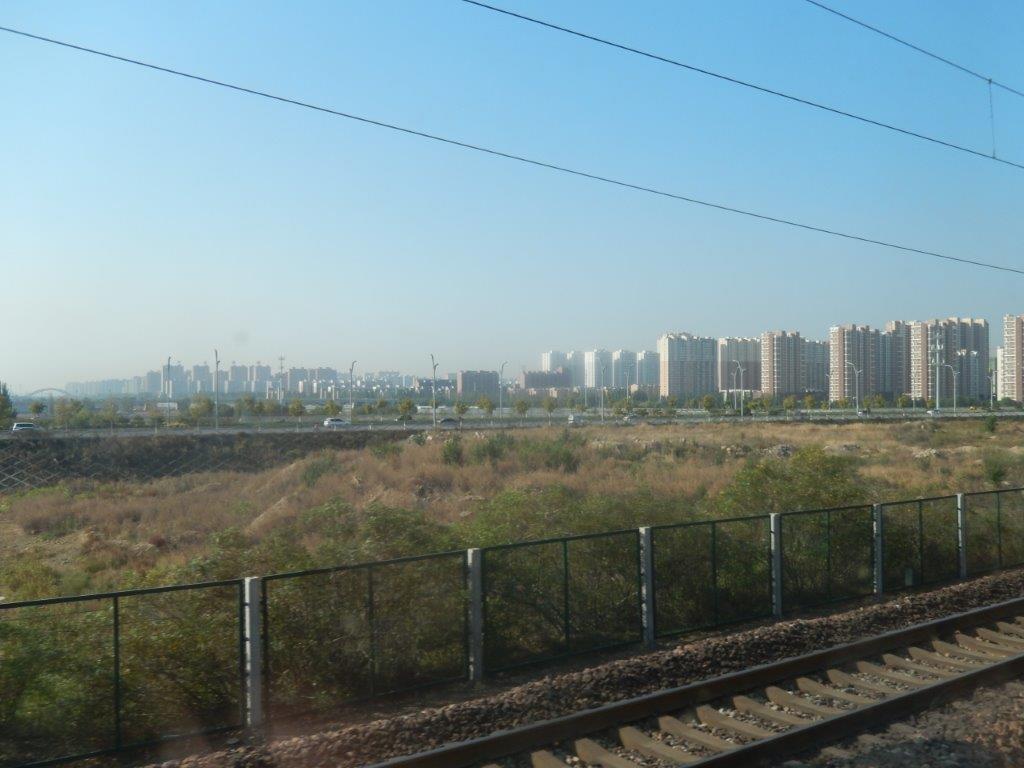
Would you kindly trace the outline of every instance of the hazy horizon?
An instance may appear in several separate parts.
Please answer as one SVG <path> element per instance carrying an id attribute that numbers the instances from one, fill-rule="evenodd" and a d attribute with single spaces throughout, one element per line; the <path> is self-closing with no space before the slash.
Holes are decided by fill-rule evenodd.
<path id="1" fill-rule="evenodd" d="M 1024 313 L 1023 278 L 790 229 L 482 156 L 0 33 L 0 80 L 9 108 L 0 129 L 0 245 L 7 282 L 1 313 L 0 379 L 22 392 L 84 380 L 126 378 L 159 368 L 168 355 L 188 365 L 220 360 L 308 366 L 429 373 L 431 351 L 443 370 L 537 367 L 544 349 L 650 348 L 663 331 L 685 330 L 708 336 L 747 336 L 782 328 L 823 340 L 830 325 L 956 316 L 987 318 L 993 349 L 1001 343 L 1001 316 Z M 966 258 L 1019 267 L 1024 220 L 1019 214 L 1024 171 L 833 117 L 457 3 L 304 4 L 301 9 L 268 4 L 176 2 L 75 4 L 13 0 L 0 13 L 1 24 L 447 136 L 717 202 Z M 610 2 L 515 0 L 509 8 L 989 152 L 989 96 L 984 84 L 802 3 L 652 4 L 641 12 Z M 1011 84 L 1024 84 L 1024 5 L 869 1 L 837 7 Z M 995 92 L 995 141 L 999 155 L 1024 163 L 1024 99 Z"/>

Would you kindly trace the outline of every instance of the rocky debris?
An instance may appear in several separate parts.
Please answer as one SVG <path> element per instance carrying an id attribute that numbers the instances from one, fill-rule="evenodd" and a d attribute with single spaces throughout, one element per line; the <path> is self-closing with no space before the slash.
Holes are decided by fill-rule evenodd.
<path id="1" fill-rule="evenodd" d="M 731 634 L 682 643 L 678 647 L 602 664 L 588 669 L 558 675 L 553 673 L 498 694 L 439 707 L 255 746 L 233 748 L 163 764 L 165 768 L 351 768 L 536 721 L 785 658 L 1020 596 L 1024 591 L 1024 570 L 1016 569 L 925 593 L 903 595 L 884 603 L 872 604 L 832 615 L 784 621 Z M 1010 741 L 1014 734 L 1019 749 L 1022 735 L 1019 716 L 1017 723 L 1004 726 L 1001 739 Z M 903 757 L 901 768 L 911 765 L 990 765 L 985 763 L 914 762 Z M 975 731 L 983 729 L 981 724 L 973 725 Z"/>
<path id="2" fill-rule="evenodd" d="M 789 458 L 795 451 L 794 446 L 786 444 L 779 444 L 761 450 L 764 455 L 780 458 Z"/>
<path id="3" fill-rule="evenodd" d="M 880 733 L 864 735 L 839 746 L 823 750 L 814 757 L 804 757 L 802 765 L 835 768 L 907 768 L 911 766 L 926 766 L 938 768 L 1013 768 L 1024 765 L 1024 682 L 1015 680 L 1000 686 L 979 689 L 970 696 L 890 725 Z M 777 768 L 791 768 L 792 762 L 781 763 Z"/>

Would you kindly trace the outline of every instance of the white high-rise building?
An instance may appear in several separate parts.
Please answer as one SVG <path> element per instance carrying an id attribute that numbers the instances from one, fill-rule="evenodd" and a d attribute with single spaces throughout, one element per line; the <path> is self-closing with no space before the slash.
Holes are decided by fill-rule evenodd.
<path id="1" fill-rule="evenodd" d="M 584 381 L 586 388 L 611 387 L 612 363 L 612 355 L 607 349 L 597 349 L 584 352 Z"/>
<path id="2" fill-rule="evenodd" d="M 1003 321 L 1003 345 L 1001 349 L 1002 359 L 998 366 L 998 381 L 1002 392 L 1000 399 L 1004 397 L 1019 402 L 1024 402 L 1024 315 L 1005 315 Z"/>
<path id="3" fill-rule="evenodd" d="M 571 375 L 572 386 L 577 389 L 582 389 L 585 385 L 585 354 L 583 351 L 573 350 L 566 355 L 566 366 Z"/>
<path id="4" fill-rule="evenodd" d="M 798 332 L 770 331 L 762 334 L 761 341 L 761 389 L 765 396 L 776 397 L 803 394 L 807 388 L 806 341 Z"/>
<path id="5" fill-rule="evenodd" d="M 612 353 L 611 380 L 611 386 L 616 389 L 626 389 L 630 386 L 637 383 L 637 353 L 626 350 L 617 350 Z"/>
<path id="6" fill-rule="evenodd" d="M 726 391 L 741 388 L 748 391 L 760 391 L 762 377 L 761 340 L 756 338 L 744 338 L 724 337 L 717 340 L 716 386 L 719 391 Z M 742 378 L 739 372 L 742 367 Z"/>
<path id="7" fill-rule="evenodd" d="M 638 386 L 649 390 L 653 388 L 656 392 L 660 385 L 660 356 L 658 352 L 649 350 L 645 350 L 638 353 L 637 358 L 637 382 Z"/>
<path id="8" fill-rule="evenodd" d="M 682 401 L 687 399 L 715 393 L 716 339 L 696 336 L 688 333 L 666 333 L 657 340 L 661 371 L 659 391 L 662 398 L 674 397 Z"/>
<path id="9" fill-rule="evenodd" d="M 988 381 L 978 373 L 981 367 L 987 368 L 989 357 L 989 328 L 986 320 L 963 318 L 944 319 L 910 323 L 911 393 L 915 399 L 935 399 L 940 407 L 952 406 L 954 376 L 957 380 L 957 401 L 964 402 L 988 400 Z"/>
<path id="10" fill-rule="evenodd" d="M 541 371 L 546 372 L 551 372 L 561 368 L 567 368 L 567 356 L 564 352 L 558 351 L 548 351 L 541 354 Z"/>

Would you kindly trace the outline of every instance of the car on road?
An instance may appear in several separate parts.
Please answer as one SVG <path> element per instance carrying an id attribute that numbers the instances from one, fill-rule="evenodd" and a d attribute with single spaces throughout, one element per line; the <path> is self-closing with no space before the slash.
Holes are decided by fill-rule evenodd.
<path id="1" fill-rule="evenodd" d="M 584 418 L 582 414 L 569 414 L 567 422 L 570 426 L 576 426 L 584 424 Z"/>
<path id="2" fill-rule="evenodd" d="M 447 417 L 442 419 L 438 422 L 438 426 L 443 429 L 457 429 L 459 425 L 459 421 L 451 417 Z"/>
<path id="3" fill-rule="evenodd" d="M 337 417 L 328 417 L 323 422 L 323 426 L 328 429 L 336 429 L 349 427 L 351 426 L 351 422 L 345 419 Z"/>
<path id="4" fill-rule="evenodd" d="M 11 432 L 23 432 L 42 431 L 41 427 L 32 422 L 15 422 L 11 428 Z"/>

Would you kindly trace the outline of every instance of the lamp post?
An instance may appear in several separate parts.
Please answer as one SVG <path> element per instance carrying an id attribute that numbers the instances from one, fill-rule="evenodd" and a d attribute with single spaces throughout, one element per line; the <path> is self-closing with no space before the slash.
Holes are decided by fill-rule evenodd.
<path id="1" fill-rule="evenodd" d="M 350 405 L 349 417 L 353 424 L 355 422 L 354 415 L 354 402 L 353 398 L 354 388 L 354 368 L 357 362 L 355 359 L 351 363 L 349 371 L 349 407 Z"/>
<path id="2" fill-rule="evenodd" d="M 740 399 L 740 417 L 744 416 L 744 381 L 743 381 L 745 370 L 737 359 L 732 360 L 736 365 L 739 372 L 740 391 L 739 395 Z"/>
<path id="3" fill-rule="evenodd" d="M 944 362 L 941 367 L 949 368 L 953 376 L 953 415 L 955 418 L 957 411 L 957 381 L 959 373 L 954 366 Z"/>
<path id="4" fill-rule="evenodd" d="M 433 425 L 436 429 L 436 370 L 438 366 L 433 353 L 430 354 L 432 365 L 432 419 Z"/>
<path id="5" fill-rule="evenodd" d="M 606 365 L 601 365 L 600 396 L 600 408 L 601 420 L 603 423 L 605 419 L 604 398 L 604 388 Z"/>
<path id="6" fill-rule="evenodd" d="M 215 430 L 219 428 L 219 360 L 218 349 L 214 349 L 215 357 L 214 391 L 214 428 Z"/>
<path id="7" fill-rule="evenodd" d="M 737 374 L 738 372 L 734 370 L 731 375 L 732 386 L 731 391 L 733 403 L 733 407 L 734 411 L 737 410 L 737 397 L 736 386 Z"/>
<path id="8" fill-rule="evenodd" d="M 855 374 L 855 400 L 856 410 L 859 415 L 861 409 L 859 395 L 859 385 L 860 375 L 862 371 L 857 369 L 851 361 L 846 361 L 846 365 L 852 368 Z"/>
<path id="9" fill-rule="evenodd" d="M 828 373 L 825 374 L 826 382 L 826 392 L 827 410 L 831 411 L 831 375 Z"/>
<path id="10" fill-rule="evenodd" d="M 499 368 L 498 385 L 499 405 L 498 409 L 499 417 L 499 422 L 502 422 L 502 407 L 503 393 L 502 380 L 504 367 L 507 365 L 507 361 L 503 361 Z"/>

